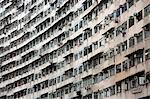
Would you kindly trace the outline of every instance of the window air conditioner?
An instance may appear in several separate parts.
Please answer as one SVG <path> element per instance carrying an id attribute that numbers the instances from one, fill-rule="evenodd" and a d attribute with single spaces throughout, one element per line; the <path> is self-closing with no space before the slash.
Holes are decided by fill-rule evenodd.
<path id="1" fill-rule="evenodd" d="M 60 46 L 63 45 L 63 44 L 64 43 L 60 42 L 56 45 Z"/>
<path id="2" fill-rule="evenodd" d="M 89 85 L 85 87 L 85 90 L 89 91 L 90 89 L 91 91 L 91 86 Z"/>
<path id="3" fill-rule="evenodd" d="M 122 33 L 122 34 L 124 37 L 126 33 L 123 27 L 121 27 L 118 31 Z"/>
<path id="4" fill-rule="evenodd" d="M 97 20 L 98 18 L 96 15 L 94 19 Z"/>
<path id="5" fill-rule="evenodd" d="M 62 27 L 60 27 L 59 30 L 62 30 Z"/>
<path id="6" fill-rule="evenodd" d="M 139 34 L 134 34 L 135 37 L 137 37 L 141 34 L 137 33 Z"/>
<path id="7" fill-rule="evenodd" d="M 71 26 L 71 23 L 68 23 L 68 26 Z"/>
<path id="8" fill-rule="evenodd" d="M 123 5 L 118 6 L 121 8 L 123 8 Z"/>
<path id="9" fill-rule="evenodd" d="M 105 25 L 103 23 L 102 25 L 102 29 L 105 29 Z"/>
<path id="10" fill-rule="evenodd" d="M 145 83 L 145 77 L 139 77 L 139 83 L 140 85 L 144 85 Z"/>
<path id="11" fill-rule="evenodd" d="M 138 13 L 136 13 L 132 14 L 136 17 L 138 16 Z"/>
<path id="12" fill-rule="evenodd" d="M 149 54 L 148 52 L 145 52 L 145 56 Z"/>
<path id="13" fill-rule="evenodd" d="M 119 19 L 117 18 L 114 19 L 115 23 L 119 23 Z"/>
<path id="14" fill-rule="evenodd" d="M 42 57 L 42 53 L 39 53 L 39 56 Z"/>
<path id="15" fill-rule="evenodd" d="M 69 31 L 73 31 L 73 28 L 69 28 Z"/>
<path id="16" fill-rule="evenodd" d="M 134 17 L 135 16 L 130 16 L 129 19 L 133 19 Z"/>
<path id="17" fill-rule="evenodd" d="M 81 91 L 77 91 L 76 93 L 77 95 L 81 95 Z"/>
<path id="18" fill-rule="evenodd" d="M 60 8 L 60 5 L 57 5 L 57 8 Z"/>
<path id="19" fill-rule="evenodd" d="M 122 89 L 125 91 L 129 90 L 128 89 L 128 84 L 125 83 L 125 81 L 122 85 Z"/>

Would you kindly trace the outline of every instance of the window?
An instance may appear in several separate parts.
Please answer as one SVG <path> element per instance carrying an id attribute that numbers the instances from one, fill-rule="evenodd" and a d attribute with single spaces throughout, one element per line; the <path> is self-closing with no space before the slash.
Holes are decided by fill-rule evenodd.
<path id="1" fill-rule="evenodd" d="M 143 42 L 143 32 L 141 31 L 140 33 L 136 34 L 135 33 L 136 40 L 137 38 L 137 43 L 141 42 L 142 40 Z"/>
<path id="2" fill-rule="evenodd" d="M 88 21 L 91 21 L 92 19 L 92 15 L 91 11 L 88 15 Z"/>
<path id="3" fill-rule="evenodd" d="M 99 81 L 102 81 L 103 79 L 103 73 L 101 71 L 99 74 Z"/>
<path id="4" fill-rule="evenodd" d="M 75 60 L 78 60 L 78 54 L 75 54 Z"/>
<path id="5" fill-rule="evenodd" d="M 82 66 L 80 66 L 79 69 L 79 74 L 83 73 L 82 72 Z"/>
<path id="6" fill-rule="evenodd" d="M 117 65 L 116 66 L 116 73 L 122 72 L 121 71 L 121 63 Z"/>
<path id="7" fill-rule="evenodd" d="M 79 54 L 79 58 L 82 58 L 82 51 L 80 51 Z"/>
<path id="8" fill-rule="evenodd" d="M 74 72 L 74 76 L 78 75 L 77 74 L 77 69 L 75 67 Z"/>
<path id="9" fill-rule="evenodd" d="M 84 12 L 87 8 L 88 7 L 86 2 L 84 2 L 83 4 Z"/>
<path id="10" fill-rule="evenodd" d="M 85 57 L 88 53 L 88 48 L 86 46 L 84 49 L 84 55 Z"/>
<path id="11" fill-rule="evenodd" d="M 136 88 L 138 85 L 138 80 L 137 76 L 130 78 L 130 82 L 131 80 L 130 84 L 130 88 Z"/>
<path id="12" fill-rule="evenodd" d="M 120 26 L 116 28 L 116 36 L 118 36 L 122 31 L 122 27 Z"/>
<path id="13" fill-rule="evenodd" d="M 78 23 L 75 27 L 75 32 L 78 31 Z"/>
<path id="14" fill-rule="evenodd" d="M 94 92 L 94 99 L 98 99 L 98 92 Z"/>
<path id="15" fill-rule="evenodd" d="M 85 96 L 84 95 L 83 99 L 92 99 L 92 94 L 90 94 Z"/>
<path id="16" fill-rule="evenodd" d="M 127 39 L 126 41 L 122 43 L 122 51 L 125 51 L 127 48 Z"/>
<path id="17" fill-rule="evenodd" d="M 135 63 L 134 54 L 131 54 L 129 57 L 129 67 L 131 67 L 135 66 Z"/>
<path id="18" fill-rule="evenodd" d="M 132 16 L 130 16 L 129 21 L 129 28 L 133 26 L 134 24 L 134 17 Z"/>
<path id="19" fill-rule="evenodd" d="M 115 73 L 115 69 L 114 64 L 110 69 L 110 76 L 114 75 Z"/>
<path id="20" fill-rule="evenodd" d="M 88 62 L 84 62 L 83 65 L 83 70 L 86 71 L 88 70 Z"/>
<path id="21" fill-rule="evenodd" d="M 92 51 L 92 46 L 91 44 L 88 48 L 88 53 L 91 53 Z"/>
<path id="22" fill-rule="evenodd" d="M 131 37 L 129 40 L 129 47 L 131 47 L 135 45 L 135 42 L 134 37 Z"/>
<path id="23" fill-rule="evenodd" d="M 109 56 L 108 58 L 108 53 L 104 53 L 103 56 L 103 57 L 105 61 L 108 60 Z"/>
<path id="24" fill-rule="evenodd" d="M 150 3 L 148 6 L 144 8 L 144 15 L 145 17 L 149 15 L 150 13 Z"/>
<path id="25" fill-rule="evenodd" d="M 134 0 L 128 0 L 128 6 L 129 8 L 134 5 Z"/>
<path id="26" fill-rule="evenodd" d="M 98 15 L 98 10 L 99 9 L 95 8 L 94 13 L 93 12 L 94 15 L 95 20 L 96 19 Z"/>
<path id="27" fill-rule="evenodd" d="M 99 77 L 97 73 L 96 75 L 94 75 L 93 79 L 94 83 L 97 83 L 98 81 L 98 77 Z"/>
<path id="28" fill-rule="evenodd" d="M 110 76 L 108 70 L 104 70 L 103 73 L 103 78 L 106 79 Z"/>
<path id="29" fill-rule="evenodd" d="M 95 51 L 98 47 L 98 41 L 97 41 L 93 43 L 94 45 L 94 49 Z"/>
<path id="30" fill-rule="evenodd" d="M 114 53 L 115 55 L 114 50 L 115 49 L 111 49 L 110 52 L 109 58 L 110 56 L 110 58 L 114 57 Z"/>
<path id="31" fill-rule="evenodd" d="M 85 87 L 91 85 L 93 80 L 92 76 L 85 76 L 87 77 L 83 78 L 83 87 Z"/>
<path id="32" fill-rule="evenodd" d="M 79 28 L 82 28 L 83 26 L 83 21 L 80 21 L 79 26 Z"/>
<path id="33" fill-rule="evenodd" d="M 103 90 L 104 94 L 104 97 L 109 97 L 110 93 L 109 95 L 109 89 L 107 88 Z"/>
<path id="34" fill-rule="evenodd" d="M 123 67 L 123 71 L 126 71 L 128 68 L 128 60 L 124 60 L 126 61 L 123 61 L 122 65 Z"/>
<path id="35" fill-rule="evenodd" d="M 102 89 L 99 93 L 99 99 L 103 99 L 103 92 Z"/>
<path id="36" fill-rule="evenodd" d="M 136 13 L 135 12 L 135 16 L 137 20 L 138 21 L 142 20 L 143 16 L 143 14 L 142 9 L 140 12 Z"/>
<path id="37" fill-rule="evenodd" d="M 97 33 L 98 31 L 98 27 L 96 25 L 94 28 L 94 33 Z"/>
<path id="38" fill-rule="evenodd" d="M 117 93 L 121 93 L 122 89 L 121 83 L 122 84 L 121 82 L 117 82 L 116 87 L 116 91 Z"/>
<path id="39" fill-rule="evenodd" d="M 125 32 L 127 29 L 127 21 L 126 21 L 121 25 L 122 31 L 120 32 Z"/>
<path id="40" fill-rule="evenodd" d="M 135 56 L 137 63 L 138 64 L 143 62 L 143 50 L 139 50 L 135 55 Z"/>
<path id="41" fill-rule="evenodd" d="M 150 37 L 150 24 L 147 24 L 147 25 L 143 27 L 144 31 L 144 35 L 146 39 L 147 38 Z"/>
<path id="42" fill-rule="evenodd" d="M 93 65 L 92 63 L 93 67 L 94 67 L 98 65 L 99 61 L 98 57 L 95 57 L 93 60 Z"/>
<path id="43" fill-rule="evenodd" d="M 119 17 L 120 15 L 120 9 L 119 7 L 116 11 L 116 17 Z"/>
<path id="44" fill-rule="evenodd" d="M 91 37 L 92 35 L 92 29 L 91 29 L 87 31 L 88 35 L 88 37 Z"/>
<path id="45" fill-rule="evenodd" d="M 77 11 L 74 13 L 75 17 L 79 16 L 78 15 L 78 11 Z"/>
<path id="46" fill-rule="evenodd" d="M 89 0 L 87 1 L 89 8 L 92 4 L 92 0 Z"/>
<path id="47" fill-rule="evenodd" d="M 117 55 L 118 54 L 121 52 L 121 45 L 119 43 L 116 48 Z"/>
<path id="48" fill-rule="evenodd" d="M 127 9 L 127 3 L 126 3 L 122 5 L 121 4 L 122 12 L 123 14 Z"/>
<path id="49" fill-rule="evenodd" d="M 84 33 L 84 40 L 88 39 L 87 38 L 87 33 Z"/>
<path id="50" fill-rule="evenodd" d="M 99 47 L 102 47 L 102 41 L 99 41 Z"/>
<path id="51" fill-rule="evenodd" d="M 110 96 L 115 95 L 115 85 L 114 85 L 109 88 L 110 92 Z"/>
<path id="52" fill-rule="evenodd" d="M 115 32 L 114 28 L 113 28 L 109 30 L 109 38 L 112 39 L 114 38 Z"/>
<path id="53" fill-rule="evenodd" d="M 149 60 L 150 58 L 150 49 L 146 49 L 148 50 L 145 50 L 145 60 Z"/>

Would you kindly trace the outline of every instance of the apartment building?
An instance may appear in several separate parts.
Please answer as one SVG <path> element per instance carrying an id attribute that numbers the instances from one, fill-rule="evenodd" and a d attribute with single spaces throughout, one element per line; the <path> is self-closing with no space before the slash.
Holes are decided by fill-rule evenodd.
<path id="1" fill-rule="evenodd" d="M 0 99 L 150 99 L 150 0 L 0 0 Z"/>

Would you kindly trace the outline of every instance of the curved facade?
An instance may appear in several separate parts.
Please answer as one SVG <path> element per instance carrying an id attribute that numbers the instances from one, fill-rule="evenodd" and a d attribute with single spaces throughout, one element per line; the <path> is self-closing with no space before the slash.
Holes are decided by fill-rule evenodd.
<path id="1" fill-rule="evenodd" d="M 150 0 L 0 0 L 0 99 L 150 99 L 150 25 Z"/>

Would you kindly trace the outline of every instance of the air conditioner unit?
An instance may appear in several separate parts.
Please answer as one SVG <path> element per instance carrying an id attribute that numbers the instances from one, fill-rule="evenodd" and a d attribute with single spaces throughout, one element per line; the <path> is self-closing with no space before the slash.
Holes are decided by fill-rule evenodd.
<path id="1" fill-rule="evenodd" d="M 57 5 L 57 8 L 60 8 L 60 5 Z"/>
<path id="2" fill-rule="evenodd" d="M 63 45 L 63 44 L 64 43 L 60 42 L 56 45 L 60 46 Z"/>
<path id="3" fill-rule="evenodd" d="M 119 19 L 118 18 L 114 18 L 114 22 L 117 23 L 119 23 Z"/>
<path id="4" fill-rule="evenodd" d="M 85 90 L 88 90 L 86 91 L 91 90 L 91 86 L 89 85 L 85 87 Z"/>
<path id="5" fill-rule="evenodd" d="M 128 89 L 128 84 L 125 83 L 125 81 L 122 85 L 122 89 L 125 91 L 129 90 Z"/>
<path id="6" fill-rule="evenodd" d="M 125 31 L 122 31 L 122 35 L 123 37 L 127 34 L 126 33 Z"/>
<path id="7" fill-rule="evenodd" d="M 80 45 L 85 41 L 83 39 L 79 39 L 79 43 Z"/>
<path id="8" fill-rule="evenodd" d="M 144 85 L 145 83 L 145 77 L 139 77 L 139 83 L 140 85 Z"/>
<path id="9" fill-rule="evenodd" d="M 103 23 L 102 25 L 102 29 L 105 29 L 105 25 Z"/>
<path id="10" fill-rule="evenodd" d="M 139 32 L 138 34 L 134 34 L 135 37 L 138 37 L 139 36 Z"/>
<path id="11" fill-rule="evenodd" d="M 69 28 L 69 31 L 73 31 L 73 28 Z"/>
<path id="12" fill-rule="evenodd" d="M 97 15 L 94 19 L 97 20 L 98 19 Z"/>
<path id="13" fill-rule="evenodd" d="M 133 19 L 134 17 L 135 16 L 130 16 L 129 19 Z"/>
<path id="14" fill-rule="evenodd" d="M 136 13 L 132 14 L 136 17 L 138 16 L 138 13 Z"/>
<path id="15" fill-rule="evenodd" d="M 39 56 L 42 57 L 42 53 L 39 53 Z"/>
<path id="16" fill-rule="evenodd" d="M 81 95 L 81 91 L 77 91 L 76 93 L 77 95 Z"/>
<path id="17" fill-rule="evenodd" d="M 149 54 L 148 52 L 145 52 L 145 56 Z"/>
<path id="18" fill-rule="evenodd" d="M 68 26 L 71 26 L 71 23 L 68 23 Z"/>
<path id="19" fill-rule="evenodd" d="M 52 4 L 50 1 L 49 3 L 50 7 Z"/>
<path id="20" fill-rule="evenodd" d="M 59 30 L 62 30 L 62 27 L 60 27 Z"/>
<path id="21" fill-rule="evenodd" d="M 118 6 L 121 8 L 123 8 L 123 5 Z"/>

